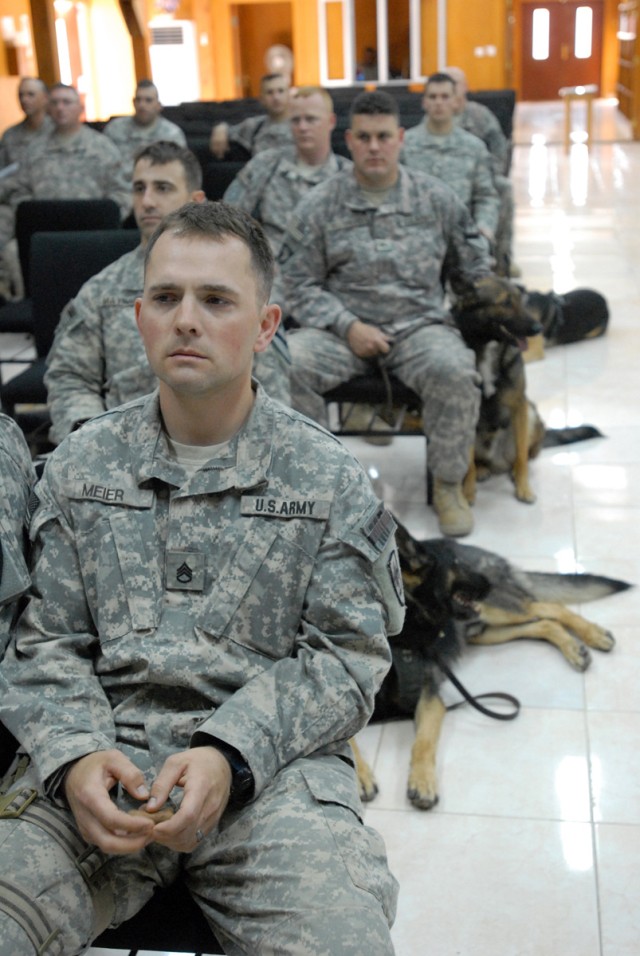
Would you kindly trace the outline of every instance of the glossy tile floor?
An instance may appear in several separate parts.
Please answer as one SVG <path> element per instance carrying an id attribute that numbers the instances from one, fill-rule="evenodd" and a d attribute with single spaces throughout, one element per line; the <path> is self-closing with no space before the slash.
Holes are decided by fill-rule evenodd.
<path id="1" fill-rule="evenodd" d="M 539 642 L 518 642 L 501 647 L 470 649 L 457 672 L 473 692 L 504 690 L 519 697 L 523 710 L 514 722 L 495 722 L 466 707 L 447 715 L 438 758 L 440 802 L 432 812 L 414 811 L 404 796 L 413 725 L 408 721 L 372 726 L 360 735 L 362 747 L 374 765 L 381 793 L 366 811 L 366 820 L 383 834 L 401 889 L 394 938 L 398 956 L 635 956 L 640 952 L 640 632 L 640 591 L 640 587 L 579 609 L 614 632 L 618 643 L 610 654 L 596 653 L 586 674 L 575 673 L 555 649 Z M 580 286 L 596 288 L 607 297 L 611 311 L 610 330 L 602 339 L 549 350 L 544 360 L 527 366 L 528 390 L 549 425 L 593 423 L 607 436 L 557 452 L 545 450 L 530 468 L 538 500 L 533 506 L 516 502 L 508 479 L 495 478 L 480 487 L 475 511 L 476 529 L 469 541 L 500 552 L 525 568 L 548 570 L 582 569 L 640 582 L 640 500 L 632 490 L 640 483 L 640 231 L 640 143 L 629 143 L 629 130 L 611 102 L 597 102 L 593 149 L 582 146 L 577 113 L 576 143 L 567 157 L 558 143 L 559 104 L 519 105 L 512 173 L 517 204 L 516 258 L 529 289 L 565 291 Z M 351 441 L 388 505 L 417 537 L 437 535 L 436 519 L 425 505 L 424 444 L 420 439 L 400 438 L 386 449 Z M 458 696 L 446 688 L 447 701 Z"/>

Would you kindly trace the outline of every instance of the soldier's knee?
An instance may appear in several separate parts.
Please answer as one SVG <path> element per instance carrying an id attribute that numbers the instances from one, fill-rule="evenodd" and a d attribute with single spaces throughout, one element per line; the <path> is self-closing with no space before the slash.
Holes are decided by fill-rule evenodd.
<path id="1" fill-rule="evenodd" d="M 27 887 L 22 886 L 19 882 L 10 882 L 0 879 L 0 956 L 56 956 L 61 956 L 65 953 L 60 929 L 53 924 L 45 910 L 38 901 L 33 899 Z"/>

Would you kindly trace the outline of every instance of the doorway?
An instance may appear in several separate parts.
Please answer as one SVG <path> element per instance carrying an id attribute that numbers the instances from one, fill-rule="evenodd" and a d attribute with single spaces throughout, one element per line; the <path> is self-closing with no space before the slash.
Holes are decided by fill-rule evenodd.
<path id="1" fill-rule="evenodd" d="M 590 3 L 568 2 L 522 3 L 522 100 L 535 101 L 556 99 L 561 87 L 593 84 L 601 86 L 601 74 L 603 17 L 603 0 L 596 0 Z"/>
<path id="2" fill-rule="evenodd" d="M 258 97 L 260 92 L 260 78 L 267 73 L 265 54 L 271 46 L 282 45 L 292 50 L 292 14 L 290 2 L 282 2 L 252 3 L 238 3 L 232 9 L 233 49 L 236 62 L 235 72 L 236 76 L 237 97 Z"/>

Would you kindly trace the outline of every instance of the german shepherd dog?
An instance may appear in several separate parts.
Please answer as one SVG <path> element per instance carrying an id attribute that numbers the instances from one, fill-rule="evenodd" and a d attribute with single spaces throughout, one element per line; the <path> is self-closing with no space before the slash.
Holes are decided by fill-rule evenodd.
<path id="1" fill-rule="evenodd" d="M 484 458 L 501 431 L 508 429 L 513 436 L 514 456 L 512 471 L 516 497 L 522 502 L 533 503 L 536 498 L 529 484 L 530 433 L 524 362 L 522 357 L 528 338 L 542 333 L 542 324 L 526 309 L 526 299 L 520 287 L 503 278 L 492 275 L 479 280 L 457 299 L 453 311 L 455 321 L 467 345 L 475 352 L 477 369 L 482 378 L 482 399 L 476 434 L 476 447 L 470 457 L 470 468 L 464 484 L 465 495 L 471 503 L 476 499 L 476 457 Z"/>
<path id="2" fill-rule="evenodd" d="M 630 588 L 629 583 L 591 574 L 551 574 L 521 571 L 498 554 L 446 538 L 417 541 L 398 523 L 397 538 L 407 606 L 404 630 L 391 639 L 393 664 L 377 696 L 372 721 L 413 716 L 416 730 L 411 754 L 407 793 L 409 801 L 418 809 L 431 809 L 437 802 L 436 752 L 441 726 L 446 709 L 438 690 L 445 677 L 440 664 L 453 665 L 469 644 L 492 645 L 523 638 L 543 639 L 556 646 L 575 670 L 584 671 L 590 663 L 589 647 L 608 652 L 615 644 L 611 633 L 568 609 L 564 603 L 592 600 Z M 372 772 L 352 740 L 362 800 L 369 801 L 377 794 L 377 787 Z"/>
<path id="3" fill-rule="evenodd" d="M 536 499 L 529 482 L 529 460 L 536 457 L 541 448 L 571 443 L 600 435 L 600 431 L 589 425 L 559 429 L 547 429 L 535 406 L 526 396 L 526 382 L 523 355 L 530 339 L 543 332 L 539 311 L 529 306 L 530 298 L 520 286 L 496 276 L 488 276 L 469 286 L 457 300 L 453 308 L 454 317 L 466 343 L 476 354 L 476 366 L 482 378 L 482 397 L 474 448 L 470 456 L 470 467 L 463 486 L 466 497 L 472 503 L 475 498 L 477 480 L 483 480 L 491 474 L 510 472 L 514 481 L 516 497 L 522 502 L 533 503 Z"/>

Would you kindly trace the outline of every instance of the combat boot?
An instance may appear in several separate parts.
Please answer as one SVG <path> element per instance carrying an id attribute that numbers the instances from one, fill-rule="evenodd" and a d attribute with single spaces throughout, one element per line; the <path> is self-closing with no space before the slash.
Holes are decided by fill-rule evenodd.
<path id="1" fill-rule="evenodd" d="M 438 517 L 439 527 L 442 534 L 455 537 L 467 535 L 473 530 L 473 515 L 469 504 L 463 493 L 461 482 L 446 482 L 440 479 L 434 478 L 432 505 Z"/>

